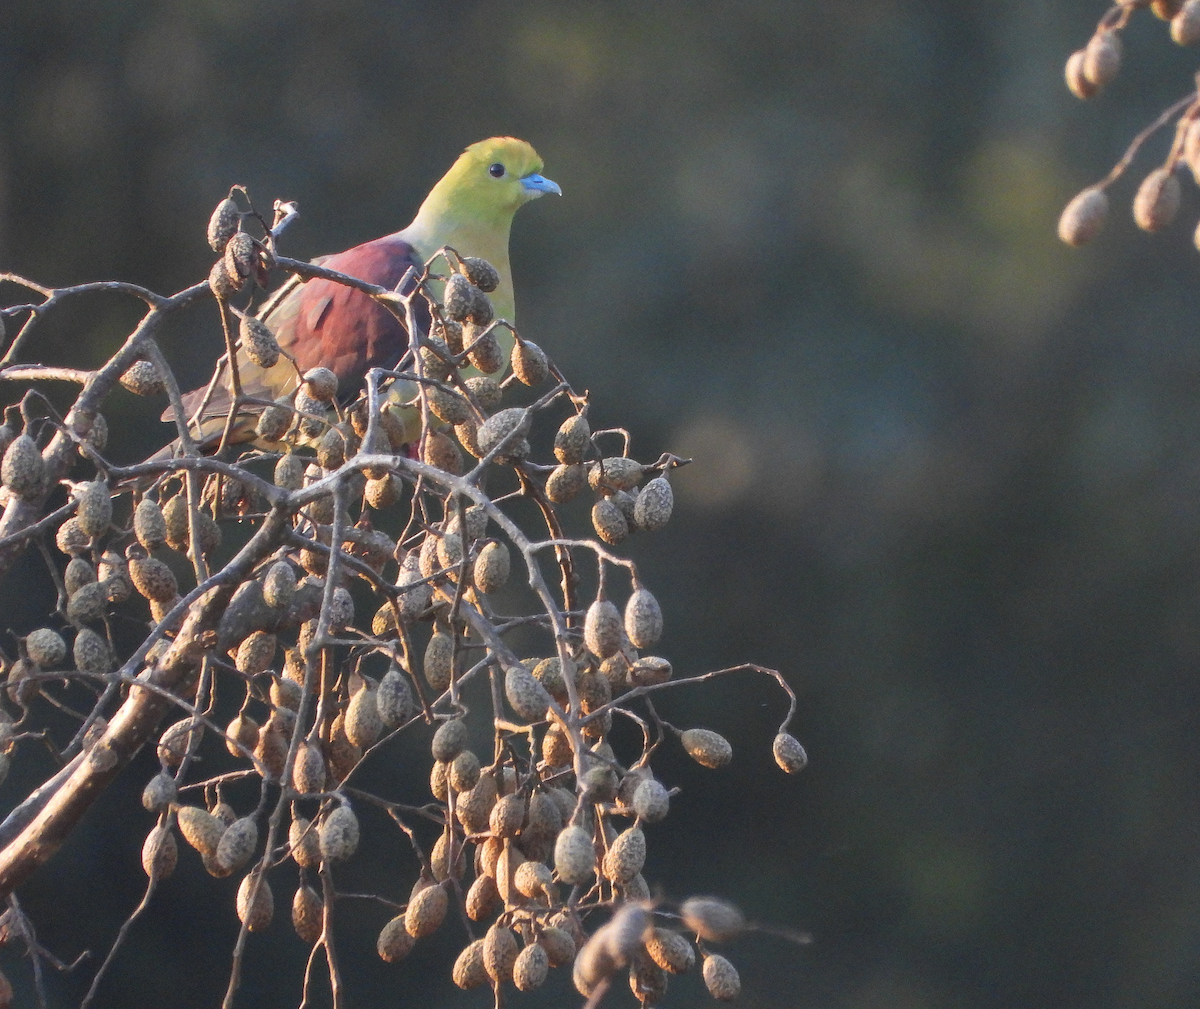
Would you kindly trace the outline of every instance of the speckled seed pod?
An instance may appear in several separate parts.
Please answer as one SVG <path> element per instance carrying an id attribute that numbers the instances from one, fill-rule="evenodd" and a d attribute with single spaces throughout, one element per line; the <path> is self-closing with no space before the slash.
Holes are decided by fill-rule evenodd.
<path id="1" fill-rule="evenodd" d="M 635 951 L 631 959 L 629 971 L 629 980 L 631 991 L 645 1005 L 660 1005 L 668 987 L 668 975 L 643 949 Z"/>
<path id="2" fill-rule="evenodd" d="M 402 493 L 403 485 L 399 477 L 389 473 L 377 479 L 369 479 L 365 485 L 364 496 L 367 504 L 372 508 L 379 511 L 390 507 L 399 501 Z"/>
<path id="3" fill-rule="evenodd" d="M 465 900 L 465 907 L 468 917 L 474 921 L 483 921 L 489 917 L 499 901 L 499 894 L 495 881 L 491 876 L 481 873 L 475 879 L 468 890 Z"/>
<path id="4" fill-rule="evenodd" d="M 732 757 L 732 748 L 726 739 L 715 731 L 699 728 L 684 730 L 681 736 L 681 742 L 685 750 L 695 761 L 703 766 L 714 769 L 722 767 L 729 763 Z"/>
<path id="5" fill-rule="evenodd" d="M 157 754 L 161 762 L 170 767 L 179 766 L 193 741 L 198 742 L 203 732 L 202 725 L 193 725 L 191 717 L 185 717 L 168 726 L 161 734 L 157 749 Z"/>
<path id="6" fill-rule="evenodd" d="M 112 519 L 112 502 L 107 484 L 101 481 L 91 481 L 79 484 L 75 491 L 75 496 L 78 502 L 76 516 L 83 531 L 91 537 L 99 537 L 108 532 Z"/>
<path id="7" fill-rule="evenodd" d="M 171 876 L 176 866 L 178 857 L 178 846 L 172 830 L 165 824 L 157 824 L 147 835 L 141 851 L 141 864 L 146 875 L 153 880 L 162 880 Z"/>
<path id="8" fill-rule="evenodd" d="M 369 683 L 358 690 L 352 697 L 346 710 L 345 723 L 345 731 L 348 739 L 357 746 L 365 750 L 377 741 L 383 730 L 383 722 L 379 714 L 376 698 L 377 687 Z"/>
<path id="9" fill-rule="evenodd" d="M 545 718 L 551 699 L 545 688 L 538 682 L 524 665 L 516 664 L 505 670 L 505 694 L 510 705 L 521 718 L 531 721 L 537 721 Z"/>
<path id="10" fill-rule="evenodd" d="M 66 658 L 66 645 L 62 637 L 54 630 L 47 628 L 41 628 L 30 633 L 24 640 L 26 652 L 30 659 L 43 669 L 52 669 L 61 665 Z"/>
<path id="11" fill-rule="evenodd" d="M 475 327 L 487 327 L 495 318 L 495 312 L 493 304 L 483 291 L 476 289 L 473 293 L 471 308 L 467 320 Z M 468 336 L 464 330 L 464 341 Z"/>
<path id="12" fill-rule="evenodd" d="M 129 574 L 136 590 L 145 598 L 162 602 L 170 601 L 179 595 L 177 582 L 174 573 L 164 562 L 152 557 L 141 558 L 133 557 L 129 559 Z"/>
<path id="13" fill-rule="evenodd" d="M 326 770 L 324 757 L 320 747 L 315 741 L 305 740 L 300 743 L 297 750 L 293 767 L 292 784 L 298 793 L 307 794 L 322 792 L 326 784 Z"/>
<path id="14" fill-rule="evenodd" d="M 264 931 L 272 922 L 274 905 L 273 895 L 268 881 L 257 872 L 252 872 L 243 878 L 238 889 L 236 903 L 238 918 L 246 927 L 248 931 L 255 932 Z"/>
<path id="15" fill-rule="evenodd" d="M 289 709 L 294 712 L 299 710 L 304 696 L 304 691 L 301 684 L 289 678 L 273 677 L 271 684 L 269 696 L 271 701 L 276 707 Z"/>
<path id="16" fill-rule="evenodd" d="M 447 801 L 449 796 L 448 773 L 448 764 L 442 761 L 435 760 L 431 766 L 430 779 L 430 792 L 438 800 L 443 802 Z"/>
<path id="17" fill-rule="evenodd" d="M 549 969 L 549 957 L 542 946 L 535 944 L 525 947 L 517 956 L 512 969 L 512 979 L 516 988 L 521 991 L 528 991 L 538 988 L 545 982 Z"/>
<path id="18" fill-rule="evenodd" d="M 649 590 L 639 587 L 633 593 L 627 602 L 624 615 L 624 627 L 630 641 L 637 649 L 650 648 L 657 643 L 661 636 L 663 628 L 663 621 L 661 609 L 657 600 Z"/>
<path id="19" fill-rule="evenodd" d="M 232 199 L 226 198 L 217 204 L 210 218 L 207 229 L 207 238 L 210 248 L 217 253 L 223 253 L 228 242 L 237 231 L 240 220 L 240 214 L 237 205 Z"/>
<path id="20" fill-rule="evenodd" d="M 1097 32 L 1089 42 L 1084 51 L 1083 70 L 1086 77 L 1098 88 L 1102 88 L 1113 80 L 1118 74 L 1122 59 L 1122 45 L 1120 37 L 1115 31 L 1105 30 Z"/>
<path id="21" fill-rule="evenodd" d="M 340 862 L 348 860 L 354 853 L 359 843 L 360 832 L 358 819 L 349 805 L 341 805 L 326 816 L 319 829 L 318 838 L 322 857 L 331 862 Z"/>
<path id="22" fill-rule="evenodd" d="M 629 491 L 636 487 L 642 477 L 644 469 L 638 461 L 625 457 L 608 457 L 599 462 L 590 463 L 587 468 L 589 484 L 594 491 L 601 493 L 617 490 Z"/>
<path id="23" fill-rule="evenodd" d="M 120 378 L 120 384 L 130 392 L 139 396 L 151 396 L 165 393 L 165 384 L 157 367 L 152 361 L 141 360 L 134 363 Z"/>
<path id="24" fill-rule="evenodd" d="M 441 882 L 449 879 L 452 874 L 455 879 L 462 880 L 466 867 L 466 854 L 462 842 L 455 841 L 456 855 L 453 868 L 450 864 L 450 844 L 449 835 L 444 832 L 438 837 L 430 853 L 430 868 L 435 880 Z"/>
<path id="25" fill-rule="evenodd" d="M 275 725 L 269 721 L 267 725 L 260 733 L 257 745 L 254 750 L 254 756 L 273 780 L 281 778 L 286 765 L 286 759 L 289 746 L 288 737 Z"/>
<path id="26" fill-rule="evenodd" d="M 178 792 L 177 785 L 173 777 L 165 772 L 161 772 L 150 779 L 143 791 L 142 798 L 143 807 L 149 812 L 158 813 L 165 809 L 176 800 Z"/>
<path id="27" fill-rule="evenodd" d="M 442 723 L 434 734 L 431 745 L 431 752 L 435 759 L 445 762 L 453 761 L 464 749 L 468 743 L 469 733 L 465 723 L 461 718 L 455 718 Z"/>
<path id="28" fill-rule="evenodd" d="M 637 495 L 634 508 L 634 518 L 637 528 L 648 531 L 656 531 L 664 527 L 670 519 L 673 509 L 673 492 L 670 484 L 666 477 L 660 476 L 649 481 Z"/>
<path id="29" fill-rule="evenodd" d="M 291 603 L 296 587 L 297 581 L 295 573 L 290 563 L 285 560 L 280 560 L 271 565 L 263 581 L 263 598 L 267 605 L 275 609 L 283 609 Z"/>
<path id="30" fill-rule="evenodd" d="M 218 818 L 203 808 L 190 806 L 180 806 L 176 812 L 178 824 L 185 841 L 202 855 L 211 858 L 215 856 L 220 840 L 227 826 Z"/>
<path id="31" fill-rule="evenodd" d="M 550 926 L 541 929 L 537 942 L 546 950 L 549 966 L 554 967 L 560 967 L 572 962 L 576 954 L 576 945 L 571 935 L 564 929 L 554 926 Z"/>
<path id="32" fill-rule="evenodd" d="M 696 955 L 693 946 L 683 936 L 662 928 L 655 928 L 652 933 L 648 933 L 645 943 L 647 953 L 658 966 L 671 973 L 678 974 L 686 973 L 695 966 Z"/>
<path id="33" fill-rule="evenodd" d="M 45 481 L 45 466 L 41 453 L 31 436 L 24 433 L 14 439 L 5 451 L 0 467 L 0 479 L 8 490 L 19 497 L 32 497 L 37 495 L 41 490 Z"/>
<path id="34" fill-rule="evenodd" d="M 107 589 L 94 581 L 79 585 L 70 595 L 67 610 L 68 619 L 76 623 L 95 623 L 103 619 L 107 603 Z"/>
<path id="35" fill-rule="evenodd" d="M 424 888 L 410 900 L 404 916 L 404 924 L 409 935 L 414 938 L 426 937 L 436 931 L 442 924 L 449 906 L 449 900 L 445 888 L 439 884 Z"/>
<path id="36" fill-rule="evenodd" d="M 612 602 L 606 599 L 598 598 L 590 605 L 585 617 L 584 638 L 587 649 L 600 658 L 605 658 L 616 653 L 621 644 L 622 620 L 620 612 Z"/>
<path id="37" fill-rule="evenodd" d="M 469 943 L 461 952 L 455 962 L 452 973 L 454 983 L 461 989 L 470 990 L 488 983 L 488 974 L 484 965 L 484 939 L 478 939 Z"/>
<path id="38" fill-rule="evenodd" d="M 714 942 L 725 942 L 736 938 L 745 929 L 745 919 L 739 910 L 731 904 L 714 897 L 692 897 L 685 901 L 680 910 L 685 926 L 701 939 Z"/>
<path id="39" fill-rule="evenodd" d="M 497 798 L 497 789 L 494 777 L 490 774 L 481 774 L 473 788 L 460 793 L 456 801 L 456 812 L 465 830 L 471 834 L 483 833 L 489 829 L 490 814 Z"/>
<path id="40" fill-rule="evenodd" d="M 231 237 L 224 250 L 224 261 L 227 271 L 231 278 L 243 280 L 249 277 L 254 269 L 256 256 L 256 244 L 250 235 L 244 232 L 237 232 Z"/>
<path id="41" fill-rule="evenodd" d="M 443 307 L 446 314 L 449 318 L 457 322 L 462 322 L 466 320 L 471 312 L 474 302 L 474 289 L 466 276 L 455 273 L 446 282 L 443 297 Z"/>
<path id="42" fill-rule="evenodd" d="M 590 439 L 590 427 L 585 416 L 577 414 L 569 418 L 562 423 L 555 436 L 553 450 L 558 461 L 565 465 L 581 464 Z"/>
<path id="43" fill-rule="evenodd" d="M 189 524 L 187 498 L 183 493 L 171 497 L 162 507 L 162 512 L 166 528 L 166 540 L 168 545 L 177 550 L 186 550 L 189 545 Z"/>
<path id="44" fill-rule="evenodd" d="M 637 786 L 633 796 L 632 806 L 639 817 L 646 822 L 658 822 L 665 818 L 669 810 L 669 792 L 663 784 L 652 777 L 648 777 Z"/>
<path id="45" fill-rule="evenodd" d="M 511 980 L 514 965 L 519 953 L 518 941 L 512 929 L 494 923 L 489 929 L 484 938 L 483 954 L 484 966 L 487 974 L 496 985 L 502 984 Z"/>
<path id="46" fill-rule="evenodd" d="M 542 758 L 549 767 L 558 768 L 567 766 L 571 763 L 573 754 L 569 739 L 564 730 L 556 723 L 552 723 L 547 730 L 542 741 Z"/>
<path id="47" fill-rule="evenodd" d="M 500 278 L 498 271 L 491 263 L 481 257 L 462 257 L 462 268 L 468 280 L 481 291 L 488 293 L 492 292 L 499 286 Z"/>
<path id="48" fill-rule="evenodd" d="M 611 545 L 616 545 L 622 542 L 628 537 L 629 531 L 628 521 L 619 506 L 609 497 L 604 497 L 597 500 L 593 506 L 591 516 L 593 527 L 601 540 Z"/>
<path id="49" fill-rule="evenodd" d="M 448 436 L 438 431 L 430 431 L 424 439 L 422 447 L 422 459 L 426 464 L 454 475 L 460 475 L 463 471 L 463 460 L 461 452 Z"/>
<path id="50" fill-rule="evenodd" d="M 563 464 L 556 467 L 547 478 L 545 487 L 546 495 L 554 504 L 565 504 L 573 500 L 586 487 L 586 474 L 582 465 L 578 464 Z"/>
<path id="51" fill-rule="evenodd" d="M 380 682 L 375 694 L 376 707 L 381 721 L 385 727 L 392 729 L 404 723 L 412 716 L 415 707 L 412 691 L 407 678 L 396 665 L 392 665 Z"/>
<path id="52" fill-rule="evenodd" d="M 407 931 L 405 927 L 405 915 L 398 915 L 386 923 L 380 932 L 377 941 L 377 953 L 385 962 L 392 963 L 403 959 L 409 955 L 415 943 L 414 939 Z"/>
<path id="53" fill-rule="evenodd" d="M 526 808 L 524 795 L 520 793 L 514 793 L 500 797 L 492 808 L 489 819 L 489 826 L 493 836 L 510 838 L 518 836 L 525 819 Z"/>
<path id="54" fill-rule="evenodd" d="M 807 765 L 808 758 L 805 750 L 801 743 L 793 736 L 785 732 L 777 735 L 773 742 L 773 755 L 780 768 L 790 774 L 800 773 Z"/>
<path id="55" fill-rule="evenodd" d="M 264 631 L 255 631 L 243 640 L 237 651 L 236 666 L 240 672 L 248 676 L 255 676 L 269 669 L 274 660 L 277 649 L 277 639 L 274 635 Z"/>
<path id="56" fill-rule="evenodd" d="M 293 417 L 292 411 L 286 406 L 277 403 L 265 407 L 260 414 L 255 429 L 258 436 L 266 442 L 277 442 L 282 440 L 291 424 Z"/>
<path id="57" fill-rule="evenodd" d="M 555 846 L 555 869 L 559 878 L 564 882 L 573 885 L 583 885 L 590 880 L 595 869 L 595 852 L 591 836 L 583 827 L 572 825 L 564 828 L 557 838 Z"/>
<path id="58" fill-rule="evenodd" d="M 646 857 L 646 843 L 643 831 L 637 825 L 622 832 L 612 844 L 605 855 L 602 868 L 605 876 L 616 883 L 624 883 L 636 876 L 644 866 Z"/>
<path id="59" fill-rule="evenodd" d="M 543 660 L 527 660 L 528 663 L 536 663 L 533 667 L 533 676 L 550 694 L 561 705 L 565 706 L 568 699 L 568 693 L 565 679 L 563 675 L 561 661 L 557 655 Z M 568 659 L 570 677 L 573 682 L 576 678 L 576 671 L 573 661 Z"/>
<path id="60" fill-rule="evenodd" d="M 226 729 L 226 749 L 235 757 L 245 757 L 245 751 L 253 752 L 258 743 L 260 727 L 256 720 L 243 712 L 239 712 L 229 723 Z"/>
<path id="61" fill-rule="evenodd" d="M 1133 205 L 1133 216 L 1138 227 L 1149 232 L 1160 231 L 1172 222 L 1178 211 L 1181 199 L 1181 186 L 1177 175 L 1163 166 L 1150 171 L 1136 193 Z"/>
<path id="62" fill-rule="evenodd" d="M 713 998 L 722 1001 L 735 1001 L 740 993 L 740 980 L 737 970 L 729 960 L 718 954 L 710 953 L 705 955 L 702 967 L 702 976 L 706 987 Z"/>
<path id="63" fill-rule="evenodd" d="M 140 544 L 148 551 L 152 551 L 163 545 L 167 540 L 167 526 L 162 509 L 157 502 L 149 498 L 143 498 L 134 509 L 133 524 L 134 534 Z"/>
<path id="64" fill-rule="evenodd" d="M 534 899 L 544 896 L 553 885 L 553 876 L 551 870 L 541 862 L 530 860 L 519 865 L 513 875 L 513 885 L 519 893 L 528 898 Z"/>
<path id="65" fill-rule="evenodd" d="M 81 628 L 76 635 L 73 647 L 73 658 L 76 669 L 81 672 L 99 675 L 109 672 L 112 666 L 112 655 L 107 642 L 101 635 L 88 628 Z"/>
<path id="66" fill-rule="evenodd" d="M 321 856 L 317 829 L 311 827 L 311 821 L 301 816 L 297 816 L 292 821 L 289 827 L 289 844 L 293 858 L 302 868 L 318 868 Z"/>
<path id="67" fill-rule="evenodd" d="M 72 516 L 63 522 L 57 531 L 55 537 L 56 546 L 63 554 L 75 555 L 85 551 L 89 545 L 89 539 L 80 527 L 76 518 Z"/>
<path id="68" fill-rule="evenodd" d="M 480 776 L 480 764 L 479 759 L 472 751 L 463 749 L 450 763 L 448 771 L 448 780 L 451 788 L 457 793 L 467 792 L 477 784 Z"/>
<path id="69" fill-rule="evenodd" d="M 431 412 L 439 419 L 449 424 L 456 425 L 465 422 L 472 414 L 466 401 L 461 395 L 438 386 L 428 386 L 426 393 L 427 401 Z"/>
<path id="70" fill-rule="evenodd" d="M 266 369 L 273 367 L 280 358 L 281 350 L 275 337 L 265 323 L 252 315 L 242 315 L 239 324 L 239 337 L 241 345 L 250 361 L 257 366 Z M 288 424 L 292 416 L 288 410 Z"/>
<path id="71" fill-rule="evenodd" d="M 115 603 L 123 602 L 130 598 L 134 590 L 128 574 L 128 567 L 125 559 L 114 551 L 106 551 L 101 558 L 98 570 L 98 579 L 104 586 L 108 601 Z"/>
<path id="72" fill-rule="evenodd" d="M 671 678 L 673 670 L 670 662 L 664 658 L 656 656 L 643 656 L 631 665 L 628 672 L 629 684 L 633 686 L 652 685 L 665 682 Z"/>
<path id="73" fill-rule="evenodd" d="M 244 280 L 231 274 L 223 257 L 213 264 L 208 277 L 208 283 L 212 292 L 218 299 L 227 300 L 237 294 L 244 285 Z"/>
<path id="74" fill-rule="evenodd" d="M 239 869 L 245 865 L 253 855 L 258 842 L 258 827 L 252 815 L 234 820 L 226 829 L 216 849 L 215 858 L 218 864 L 223 868 L 231 871 Z"/>
<path id="75" fill-rule="evenodd" d="M 529 341 L 517 341 L 514 345 L 511 357 L 511 364 L 513 372 L 522 384 L 532 387 L 542 384 L 549 378 L 550 372 L 547 356 L 539 346 Z"/>
<path id="76" fill-rule="evenodd" d="M 529 429 L 530 415 L 526 408 L 514 407 L 497 412 L 481 425 L 478 432 L 478 443 L 485 456 L 506 440 L 510 439 L 502 453 L 503 458 L 520 458 L 517 448 Z"/>
<path id="77" fill-rule="evenodd" d="M 280 458 L 276 464 L 273 475 L 274 484 L 286 490 L 292 491 L 299 490 L 303 485 L 305 464 L 301 457 L 289 452 Z"/>
<path id="78" fill-rule="evenodd" d="M 473 572 L 473 581 L 478 591 L 488 594 L 498 591 L 507 583 L 510 573 L 510 555 L 507 547 L 501 542 L 490 542 L 480 551 L 474 563 Z"/>
<path id="79" fill-rule="evenodd" d="M 292 904 L 292 923 L 297 936 L 304 942 L 311 945 L 318 941 L 323 931 L 323 901 L 314 888 L 306 884 L 302 884 L 296 890 Z"/>

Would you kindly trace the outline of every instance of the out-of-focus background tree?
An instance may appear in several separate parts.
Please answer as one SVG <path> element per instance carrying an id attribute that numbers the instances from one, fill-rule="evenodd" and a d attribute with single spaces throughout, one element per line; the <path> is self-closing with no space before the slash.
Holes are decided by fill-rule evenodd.
<path id="1" fill-rule="evenodd" d="M 667 532 L 630 545 L 665 608 L 664 652 L 689 672 L 749 659 L 783 669 L 803 699 L 797 729 L 813 759 L 801 781 L 784 780 L 766 749 L 780 706 L 768 689 L 731 683 L 671 707 L 729 735 L 738 755 L 724 773 L 668 764 L 662 775 L 685 788 L 668 820 L 652 830 L 648 875 L 669 897 L 714 890 L 735 898 L 753 918 L 813 932 L 804 949 L 760 935 L 733 945 L 748 1007 L 939 1009 L 1027 1006 L 1157 1009 L 1200 1002 L 1200 683 L 1200 263 L 1184 221 L 1158 238 L 1137 234 L 1117 198 L 1107 235 L 1082 252 L 1059 246 L 1053 230 L 1061 204 L 1108 169 L 1133 133 L 1189 87 L 1196 63 L 1146 14 L 1126 33 L 1127 69 L 1086 107 L 1064 89 L 1061 64 L 1088 36 L 1104 5 L 1060 0 L 679 3 L 143 0 L 12 0 L 0 10 L 0 265 L 48 283 L 124 278 L 170 292 L 207 274 L 204 221 L 232 183 L 246 183 L 259 203 L 296 198 L 304 215 L 284 243 L 297 256 L 334 251 L 406 225 L 420 198 L 467 142 L 502 132 L 532 140 L 567 196 L 522 211 L 512 242 L 522 328 L 595 397 L 594 417 L 631 426 L 643 458 L 671 449 L 697 461 L 677 478 L 678 512 Z M 232 880 L 212 881 L 186 856 L 105 988 L 104 1005 L 210 1006 L 218 1002 L 235 927 Z M 114 929 L 137 896 L 142 812 L 137 777 L 22 894 L 49 947 L 68 959 Z M 357 1006 L 487 1004 L 449 986 L 450 941 L 390 968 L 373 957 L 373 935 L 388 913 L 366 905 L 344 933 L 342 956 Z M 283 920 L 252 944 L 245 1005 L 295 1006 L 304 951 Z M 101 361 L 127 329 L 129 306 L 103 304 L 63 319 L 39 354 L 83 365 Z M 185 378 L 204 378 L 221 342 L 210 305 L 177 327 L 166 347 Z M 154 406 L 126 397 L 110 418 L 130 459 L 166 439 Z M 29 592 L 8 586 L 4 626 L 27 626 Z M 54 1005 L 77 1005 L 81 983 L 52 979 Z M 397 845 L 379 843 L 374 872 L 401 871 Z M 570 1004 L 563 977 L 526 1005 Z M 703 999 L 695 979 L 676 984 L 668 1006 Z M 1183 218 L 1200 217 L 1200 199 L 1186 194 Z M 4 964 L 27 993 L 26 967 Z"/>

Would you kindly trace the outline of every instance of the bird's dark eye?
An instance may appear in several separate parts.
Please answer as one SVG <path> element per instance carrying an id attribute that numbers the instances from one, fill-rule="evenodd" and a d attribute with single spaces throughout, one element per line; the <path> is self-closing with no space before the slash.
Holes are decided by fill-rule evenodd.
<path id="1" fill-rule="evenodd" d="M 488 170 L 491 176 L 498 178 L 502 177 L 505 173 L 505 167 L 499 163 L 495 163 L 490 166 Z"/>

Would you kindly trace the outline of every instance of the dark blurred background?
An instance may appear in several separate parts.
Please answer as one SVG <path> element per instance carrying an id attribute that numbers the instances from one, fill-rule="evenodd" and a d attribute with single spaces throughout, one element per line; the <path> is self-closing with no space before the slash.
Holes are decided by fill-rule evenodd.
<path id="1" fill-rule="evenodd" d="M 1060 206 L 1109 169 L 1134 133 L 1189 87 L 1196 63 L 1147 12 L 1133 19 L 1122 77 L 1094 103 L 1080 104 L 1062 86 L 1061 64 L 1089 35 L 1104 5 L 1060 0 L 681 3 L 143 0 L 11 0 L 0 8 L 0 265 L 50 284 L 120 278 L 172 292 L 206 275 L 205 219 L 232 183 L 245 183 L 260 206 L 289 197 L 303 210 L 284 247 L 301 257 L 335 251 L 404 226 L 427 190 L 468 142 L 502 132 L 530 139 L 566 195 L 522 210 L 512 236 L 521 328 L 594 395 L 593 418 L 631 428 L 639 457 L 672 450 L 696 459 L 676 480 L 678 512 L 665 532 L 629 544 L 667 615 L 662 651 L 687 673 L 749 660 L 781 668 L 802 698 L 796 729 L 813 761 L 797 781 L 775 769 L 767 746 L 784 706 L 764 682 L 735 681 L 663 703 L 669 718 L 712 725 L 733 740 L 735 763 L 715 774 L 668 756 L 659 773 L 684 789 L 667 821 L 651 829 L 648 876 L 669 899 L 712 890 L 732 897 L 756 920 L 813 934 L 806 948 L 754 933 L 725 950 L 742 971 L 744 1007 L 1152 1009 L 1200 1004 L 1200 686 L 1199 259 L 1189 240 L 1200 202 L 1189 190 L 1178 225 L 1156 238 L 1137 233 L 1126 210 L 1137 178 L 1118 184 L 1109 231 L 1090 249 L 1069 251 L 1053 237 Z M 135 927 L 98 1005 L 216 1006 L 235 929 L 232 880 L 210 881 L 188 850 L 152 913 Z M 21 896 L 62 958 L 103 946 L 140 893 L 139 845 L 150 820 L 135 799 L 153 764 L 144 762 Z M 372 953 L 385 910 L 356 904 L 341 938 L 354 1006 L 487 1006 L 486 994 L 456 992 L 447 975 L 460 936 L 452 923 L 403 965 L 385 966 Z M 289 932 L 283 883 L 277 925 L 251 940 L 245 1006 L 295 1006 L 305 951 Z M 47 328 L 38 357 L 98 363 L 129 329 L 132 307 L 101 300 Z M 192 384 L 206 376 L 220 344 L 210 305 L 173 327 L 165 349 Z M 401 900 L 415 872 L 381 821 L 356 873 Z M 130 458 L 167 438 L 154 405 L 118 394 L 109 415 Z M 45 586 L 8 583 L 5 621 L 28 630 Z M 576 1005 L 565 976 L 513 1005 Z M 78 1005 L 84 982 L 50 977 L 52 1006 Z M 10 947 L 0 960 L 30 1005 L 29 969 Z M 706 1001 L 695 977 L 674 982 L 666 1006 Z M 420 784 L 420 739 L 396 766 Z M 1133 168 L 1140 178 L 1166 151 L 1160 138 Z"/>

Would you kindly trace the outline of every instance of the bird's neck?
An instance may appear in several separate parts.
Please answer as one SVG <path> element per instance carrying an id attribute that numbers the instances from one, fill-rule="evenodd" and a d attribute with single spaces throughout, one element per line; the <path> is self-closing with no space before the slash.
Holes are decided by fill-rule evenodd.
<path id="1" fill-rule="evenodd" d="M 423 260 L 427 260 L 444 246 L 451 246 L 462 255 L 484 258 L 496 268 L 500 277 L 499 287 L 490 295 L 497 317 L 515 322 L 515 307 L 509 257 L 509 238 L 513 214 L 507 211 L 490 219 L 476 216 L 434 200 L 436 189 L 425 202 L 411 225 L 400 233 L 405 240 L 411 243 Z"/>

